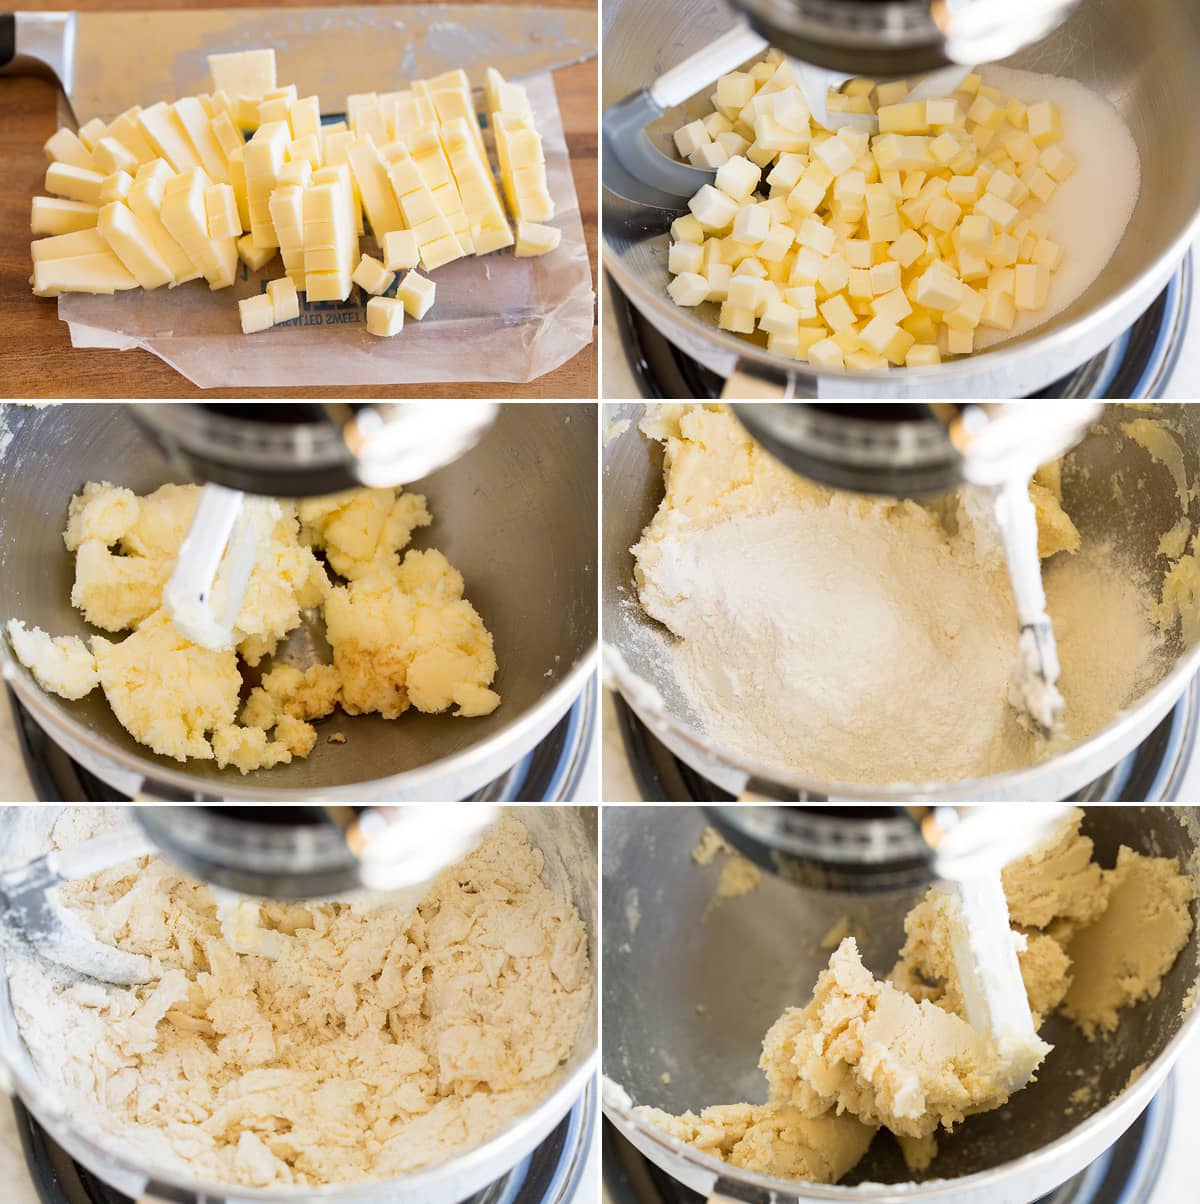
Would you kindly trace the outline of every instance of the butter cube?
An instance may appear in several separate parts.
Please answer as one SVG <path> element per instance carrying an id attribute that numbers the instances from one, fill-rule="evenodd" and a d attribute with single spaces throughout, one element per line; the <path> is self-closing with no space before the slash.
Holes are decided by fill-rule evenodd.
<path id="1" fill-rule="evenodd" d="M 739 242 L 756 245 L 764 240 L 770 232 L 770 212 L 756 204 L 745 204 L 738 208 L 734 219 L 732 237 Z"/>
<path id="2" fill-rule="evenodd" d="M 702 246 L 692 243 L 671 243 L 668 255 L 668 271 L 676 275 L 686 272 L 700 273 L 702 268 L 704 255 Z"/>
<path id="3" fill-rule="evenodd" d="M 751 275 L 738 275 L 736 272 L 730 281 L 727 292 L 727 299 L 732 307 L 739 309 L 746 309 L 757 312 L 763 299 L 763 292 L 761 279 Z"/>
<path id="4" fill-rule="evenodd" d="M 801 224 L 797 232 L 797 241 L 801 246 L 809 248 L 821 255 L 827 255 L 831 253 L 834 247 L 836 237 L 833 231 L 816 218 L 811 217 L 805 219 Z"/>
<path id="5" fill-rule="evenodd" d="M 957 232 L 958 245 L 978 254 L 986 255 L 993 243 L 992 220 L 985 215 L 976 213 L 965 216 L 959 225 Z"/>
<path id="6" fill-rule="evenodd" d="M 677 306 L 690 307 L 698 305 L 709 298 L 709 280 L 704 276 L 694 272 L 684 272 L 675 276 L 667 287 L 667 291 Z"/>
<path id="7" fill-rule="evenodd" d="M 1062 140 L 1064 135 L 1060 111 L 1057 105 L 1050 101 L 1042 101 L 1029 106 L 1027 126 L 1029 135 L 1040 149 Z"/>
<path id="8" fill-rule="evenodd" d="M 846 298 L 840 293 L 829 298 L 818 307 L 820 314 L 827 324 L 835 333 L 853 327 L 855 323 L 855 316 Z"/>
<path id="9" fill-rule="evenodd" d="M 1044 203 L 1050 199 L 1057 187 L 1057 182 L 1040 165 L 1027 169 L 1023 176 L 1022 181 L 1029 189 L 1031 193 Z"/>
<path id="10" fill-rule="evenodd" d="M 556 249 L 561 241 L 561 230 L 557 227 L 526 221 L 518 221 L 514 254 L 516 258 L 534 257 L 548 253 Z"/>
<path id="11" fill-rule="evenodd" d="M 927 343 L 919 343 L 910 347 L 905 357 L 905 366 L 910 367 L 924 367 L 942 363 L 940 353 L 936 345 Z"/>
<path id="12" fill-rule="evenodd" d="M 366 307 L 367 329 L 370 334 L 380 337 L 391 337 L 403 330 L 405 311 L 404 304 L 395 298 L 376 296 L 369 299 Z"/>
<path id="13" fill-rule="evenodd" d="M 782 264 L 785 256 L 795 241 L 795 233 L 788 225 L 778 224 L 772 226 L 769 235 L 757 248 L 757 255 L 759 259 L 769 264 Z"/>
<path id="14" fill-rule="evenodd" d="M 72 130 L 62 127 L 44 143 L 44 153 L 50 162 L 61 162 L 92 171 L 96 170 L 96 165 L 92 155 Z"/>
<path id="15" fill-rule="evenodd" d="M 681 158 L 687 159 L 691 154 L 702 146 L 710 143 L 712 139 L 702 120 L 694 120 L 674 132 L 674 142 Z"/>
<path id="16" fill-rule="evenodd" d="M 843 241 L 842 251 L 852 269 L 867 269 L 871 267 L 873 260 L 872 245 L 868 240 L 854 238 Z M 892 244 L 893 248 L 897 244 Z"/>
<path id="17" fill-rule="evenodd" d="M 847 285 L 847 293 L 851 300 L 871 300 L 875 295 L 871 285 L 869 269 L 850 269 Z"/>
<path id="18" fill-rule="evenodd" d="M 899 214 L 894 211 L 887 214 L 868 215 L 867 222 L 868 238 L 873 242 L 894 242 L 901 236 L 901 228 Z"/>
<path id="19" fill-rule="evenodd" d="M 756 321 L 755 310 L 736 307 L 731 302 L 727 301 L 721 305 L 718 324 L 722 328 L 735 333 L 749 334 L 754 332 Z M 674 283 L 683 277 L 677 277 Z"/>
<path id="20" fill-rule="evenodd" d="M 959 120 L 959 112 L 958 103 L 953 97 L 932 98 L 925 102 L 925 121 L 927 126 L 944 126 L 956 124 Z"/>
<path id="21" fill-rule="evenodd" d="M 944 233 L 951 231 L 961 218 L 963 211 L 961 207 L 943 196 L 935 196 L 927 208 L 927 220 L 935 229 Z"/>
<path id="22" fill-rule="evenodd" d="M 941 260 L 935 260 L 916 281 L 915 299 L 918 303 L 931 309 L 945 311 L 955 308 L 961 302 L 964 285 Z"/>
<path id="23" fill-rule="evenodd" d="M 716 188 L 734 201 L 740 203 L 744 202 L 753 194 L 761 179 L 761 169 L 742 155 L 731 157 L 718 168 L 715 180 Z"/>
<path id="24" fill-rule="evenodd" d="M 842 348 L 831 338 L 825 338 L 812 344 L 808 349 L 808 361 L 815 366 L 821 368 L 844 368 L 844 359 Z"/>
<path id="25" fill-rule="evenodd" d="M 961 330 L 948 328 L 946 336 L 947 353 L 954 355 L 962 355 L 971 354 L 974 349 L 974 329 Z"/>
<path id="26" fill-rule="evenodd" d="M 908 269 L 918 259 L 925 249 L 925 241 L 917 231 L 910 229 L 903 232 L 900 236 L 888 246 L 887 251 L 888 256 L 902 267 Z"/>
<path id="27" fill-rule="evenodd" d="M 711 185 L 705 185 L 688 201 L 688 207 L 704 229 L 715 232 L 722 232 L 731 226 L 738 211 L 738 206 L 732 199 Z"/>
<path id="28" fill-rule="evenodd" d="M 1015 323 L 1016 309 L 1013 293 L 993 289 L 989 287 L 984 296 L 984 309 L 980 324 L 988 328 L 1002 330 L 1010 330 Z"/>
<path id="29" fill-rule="evenodd" d="M 409 271 L 403 279 L 397 291 L 397 297 L 402 300 L 409 316 L 420 321 L 433 306 L 435 298 L 435 285 L 433 281 L 421 276 L 416 271 Z"/>
<path id="30" fill-rule="evenodd" d="M 1012 202 L 1017 189 L 1018 181 L 1005 170 L 999 169 L 991 174 L 986 183 L 985 192 L 1002 200 Z"/>
<path id="31" fill-rule="evenodd" d="M 948 165 L 959 155 L 962 149 L 962 144 L 949 133 L 943 133 L 929 142 L 929 151 L 934 160 L 941 165 Z"/>
<path id="32" fill-rule="evenodd" d="M 299 315 L 299 300 L 296 286 L 292 279 L 285 277 L 267 282 L 267 296 L 271 299 L 274 323 L 278 324 L 297 319 Z"/>
<path id="33" fill-rule="evenodd" d="M 818 281 L 824 290 L 829 294 L 839 293 L 847 287 L 849 280 L 850 267 L 844 257 L 839 254 L 835 253 L 824 261 L 818 276 Z"/>
<path id="34" fill-rule="evenodd" d="M 1069 154 L 1056 145 L 1050 145 L 1041 151 L 1039 158 L 1040 165 L 1055 181 L 1062 183 L 1074 172 L 1077 166 L 1076 160 Z"/>
<path id="35" fill-rule="evenodd" d="M 352 274 L 352 281 L 357 284 L 366 292 L 373 295 L 379 295 L 387 292 L 395 278 L 395 273 L 386 269 L 382 263 L 373 257 L 364 253 Z"/>
<path id="36" fill-rule="evenodd" d="M 879 108 L 891 106 L 900 102 L 909 93 L 909 86 L 905 80 L 896 80 L 878 84 L 875 90 L 876 94 L 876 103 Z"/>
<path id="37" fill-rule="evenodd" d="M 728 289 L 732 276 L 732 269 L 729 265 L 713 263 L 707 266 L 706 270 L 701 274 L 706 278 L 708 286 L 706 299 L 710 301 L 722 302 L 727 299 Z"/>
<path id="38" fill-rule="evenodd" d="M 795 338 L 801 316 L 798 311 L 784 301 L 773 301 L 767 304 L 762 315 L 758 321 L 759 328 L 769 333 Z"/>
<path id="39" fill-rule="evenodd" d="M 59 162 L 52 162 L 46 171 L 45 180 L 46 191 L 61 197 L 94 205 L 100 204 L 100 196 L 106 177 L 98 171 L 94 171 Z"/>
<path id="40" fill-rule="evenodd" d="M 270 329 L 274 324 L 274 310 L 271 297 L 265 293 L 238 301 L 241 326 L 243 333 L 248 335 Z"/>
<path id="41" fill-rule="evenodd" d="M 710 170 L 716 170 L 726 163 L 729 157 L 729 153 L 721 143 L 713 141 L 700 147 L 688 156 L 688 162 L 693 166 Z"/>
<path id="42" fill-rule="evenodd" d="M 945 313 L 943 319 L 946 326 L 952 329 L 963 330 L 972 330 L 980 324 L 985 308 L 985 295 L 968 287 L 964 287 L 961 301 L 956 308 Z"/>
<path id="43" fill-rule="evenodd" d="M 277 247 L 265 247 L 257 245 L 249 233 L 236 240 L 236 247 L 239 256 L 251 271 L 259 271 L 274 258 L 277 252 Z"/>
<path id="44" fill-rule="evenodd" d="M 673 222 L 670 231 L 672 240 L 676 242 L 684 242 L 693 243 L 698 245 L 703 243 L 705 236 L 703 228 L 693 214 L 689 213 L 676 218 Z"/>
<path id="45" fill-rule="evenodd" d="M 410 230 L 395 230 L 386 232 L 382 239 L 383 260 L 385 268 L 390 271 L 407 270 L 415 268 L 419 261 L 419 249 L 415 234 Z"/>
<path id="46" fill-rule="evenodd" d="M 994 130 L 1004 121 L 1006 111 L 980 92 L 973 101 L 966 114 L 968 121 L 974 122 L 990 130 Z"/>
<path id="47" fill-rule="evenodd" d="M 784 292 L 784 300 L 796 310 L 801 320 L 807 320 L 816 319 L 818 312 L 815 286 L 810 285 L 802 285 L 789 288 Z"/>
<path id="48" fill-rule="evenodd" d="M 975 213 L 984 215 L 992 220 L 997 226 L 1001 232 L 1008 232 L 1018 220 L 1019 212 L 1013 205 L 993 194 L 987 193 L 978 200 L 975 205 Z"/>
<path id="49" fill-rule="evenodd" d="M 718 107 L 740 110 L 752 99 L 755 93 L 755 81 L 748 73 L 732 72 L 718 79 L 716 94 L 716 103 Z"/>
<path id="50" fill-rule="evenodd" d="M 113 252 L 142 288 L 151 289 L 173 284 L 175 277 L 170 267 L 158 252 L 142 222 L 123 203 L 113 202 L 100 209 L 97 229 Z"/>
<path id="51" fill-rule="evenodd" d="M 845 141 L 837 137 L 833 137 L 826 140 L 815 147 L 814 152 L 815 157 L 825 164 L 835 177 L 839 176 L 848 171 L 853 167 L 857 157 Z"/>
<path id="52" fill-rule="evenodd" d="M 869 269 L 871 285 L 875 296 L 879 296 L 895 290 L 901 286 L 901 268 L 899 263 L 893 260 L 879 263 L 874 265 Z"/>
<path id="53" fill-rule="evenodd" d="M 1042 264 L 1017 264 L 1015 270 L 1015 302 L 1017 310 L 1028 311 L 1035 311 L 1044 307 L 1047 300 L 1050 281 L 1050 271 Z"/>
<path id="54" fill-rule="evenodd" d="M 1031 261 L 1036 264 L 1040 264 L 1052 272 L 1058 269 L 1063 259 L 1063 247 L 1049 239 L 1039 238 Z"/>
<path id="55" fill-rule="evenodd" d="M 912 313 L 912 306 L 900 287 L 875 298 L 872 304 L 872 310 L 875 317 L 884 319 L 898 325 L 901 321 Z"/>

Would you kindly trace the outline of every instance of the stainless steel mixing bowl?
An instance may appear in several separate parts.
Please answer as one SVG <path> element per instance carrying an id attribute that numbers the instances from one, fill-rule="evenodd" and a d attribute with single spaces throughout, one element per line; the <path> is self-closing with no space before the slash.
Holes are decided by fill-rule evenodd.
<path id="1" fill-rule="evenodd" d="M 1200 142 L 1179 132 L 1191 129 L 1200 67 L 1200 7 L 1190 0 L 1084 0 L 1067 21 L 1043 41 L 1004 61 L 1007 66 L 1074 78 L 1108 98 L 1120 112 L 1136 142 L 1141 162 L 1141 193 L 1121 243 L 1103 271 L 1074 303 L 1036 330 L 974 356 L 927 368 L 882 373 L 856 372 L 817 374 L 742 337 L 718 329 L 714 315 L 675 306 L 666 294 L 666 235 L 632 236 L 620 220 L 625 207 L 605 194 L 604 260 L 607 271 L 637 308 L 677 346 L 725 378 L 740 370 L 767 376 L 777 388 L 789 381 L 795 396 L 852 397 L 1016 397 L 1038 390 L 1103 350 L 1145 310 L 1167 281 L 1196 233 L 1200 206 Z M 732 27 L 735 13 L 719 0 L 610 0 L 604 6 L 604 105 L 611 105 L 646 85 Z M 665 147 L 676 123 L 667 119 L 658 133 Z"/>
<path id="2" fill-rule="evenodd" d="M 661 444 L 642 436 L 636 425 L 644 409 L 639 403 L 605 406 L 606 422 L 628 418 L 632 424 L 618 437 L 608 439 L 604 450 L 603 613 L 606 676 L 658 738 L 701 773 L 734 795 L 757 794 L 772 798 L 1055 800 L 1066 798 L 1110 769 L 1153 730 L 1184 692 L 1200 664 L 1200 644 L 1187 644 L 1177 635 L 1169 644 L 1160 663 L 1161 674 L 1136 697 L 1118 700 L 1123 709 L 1106 727 L 1066 750 L 1029 767 L 962 782 L 909 785 L 827 781 L 765 765 L 721 745 L 705 733 L 674 675 L 669 632 L 640 609 L 629 550 L 653 515 L 663 495 Z M 1099 425 L 1066 459 L 1063 499 L 1085 542 L 1111 543 L 1115 563 L 1137 565 L 1153 583 L 1161 580 L 1169 565 L 1158 553 L 1158 540 L 1180 517 L 1180 504 L 1172 475 L 1135 442 L 1119 435 L 1119 422 L 1149 411 L 1108 405 Z M 1181 437 L 1190 473 L 1200 461 L 1200 406 L 1160 406 L 1155 413 L 1168 415 Z"/>
<path id="3" fill-rule="evenodd" d="M 168 1200 L 183 1204 L 262 1204 L 265 1200 L 298 1204 L 458 1204 L 504 1175 L 550 1133 L 593 1080 L 597 1054 L 597 1003 L 595 995 L 579 1029 L 575 1046 L 553 1089 L 538 1105 L 480 1145 L 437 1166 L 393 1179 L 350 1186 L 249 1188 L 202 1181 L 139 1163 L 83 1135 L 58 1105 L 52 1088 L 41 1080 L 23 1044 L 11 1004 L 3 958 L 0 953 L 0 1087 L 15 1091 L 50 1135 L 75 1160 L 122 1193 L 143 1201 Z M 522 808 L 518 816 L 545 857 L 543 881 L 572 900 L 587 928 L 593 975 L 598 955 L 597 857 L 598 845 L 595 807 L 558 807 Z M 15 808 L 0 808 L 0 865 L 45 849 L 47 835 L 61 807 Z"/>
<path id="4" fill-rule="evenodd" d="M 407 713 L 398 720 L 338 714 L 329 722 L 347 734 L 346 745 L 330 745 L 321 737 L 309 758 L 247 775 L 198 760 L 184 764 L 153 754 L 122 729 L 99 690 L 74 703 L 42 691 L 0 638 L 0 668 L 22 701 L 57 743 L 104 780 L 128 795 L 202 796 L 265 800 L 326 798 L 439 800 L 465 797 L 511 767 L 553 727 L 584 688 L 594 663 L 596 632 L 596 428 L 594 407 L 582 405 L 506 405 L 487 437 L 460 460 L 411 487 L 427 495 L 434 523 L 414 536 L 413 547 L 438 548 L 464 573 L 468 595 L 495 637 L 501 706 L 488 717 L 472 719 Z M 71 404 L 39 409 L 5 405 L 0 419 L 0 623 L 14 617 L 58 635 L 94 635 L 69 602 L 74 563 L 61 542 L 70 496 L 89 480 L 107 480 L 145 493 L 175 477 L 121 405 Z M 302 654 L 312 633 L 301 629 L 295 643 Z"/>
<path id="5" fill-rule="evenodd" d="M 1141 1114 L 1200 1021 L 1195 1005 L 1200 943 L 1195 932 L 1154 998 L 1124 1012 L 1117 1032 L 1092 1045 L 1066 1020 L 1052 1018 L 1042 1033 L 1055 1048 L 1034 1082 L 1002 1109 L 970 1118 L 951 1135 L 939 1135 L 940 1154 L 925 1182 L 915 1186 L 894 1142 L 882 1133 L 843 1186 L 799 1185 L 733 1168 L 678 1143 L 632 1113 L 628 1100 L 677 1112 L 713 1104 L 765 1100 L 765 1080 L 757 1068 L 763 1035 L 786 1006 L 802 1006 L 830 954 L 819 942 L 845 916 L 863 936 L 863 961 L 878 974 L 888 973 L 903 941 L 903 916 L 922 891 L 865 896 L 809 890 L 770 876 L 745 897 L 713 902 L 720 865 L 697 866 L 690 857 L 707 821 L 700 809 L 640 807 L 606 807 L 603 822 L 603 1057 L 606 1114 L 649 1159 L 702 1195 L 719 1189 L 731 1201 L 862 1200 L 878 1204 L 916 1200 L 953 1204 L 1028 1204 L 1078 1172 L 1110 1145 Z M 1189 862 L 1197 846 L 1197 816 L 1187 808 L 1106 807 L 1087 810 L 1084 829 L 1095 841 L 1099 863 L 1113 865 L 1120 845 Z M 1095 1070 L 1098 1088 L 1084 1103 L 1070 1098 Z"/>

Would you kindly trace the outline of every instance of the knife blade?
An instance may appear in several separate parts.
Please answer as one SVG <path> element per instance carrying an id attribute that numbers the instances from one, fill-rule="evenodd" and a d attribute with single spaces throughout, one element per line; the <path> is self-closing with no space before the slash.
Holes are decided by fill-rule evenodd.
<path id="1" fill-rule="evenodd" d="M 542 7 L 446 4 L 116 12 L 28 13 L 5 14 L 0 22 L 0 73 L 26 73 L 47 69 L 57 76 L 75 114 L 84 121 L 96 116 L 107 120 L 134 104 L 144 105 L 210 89 L 207 54 L 270 47 L 276 48 L 281 82 L 295 82 L 301 95 L 320 94 L 325 106 L 340 106 L 347 94 L 398 89 L 407 81 L 462 65 L 476 86 L 482 86 L 484 66 L 492 65 L 511 78 L 554 70 L 595 56 L 598 36 L 596 11 Z"/>

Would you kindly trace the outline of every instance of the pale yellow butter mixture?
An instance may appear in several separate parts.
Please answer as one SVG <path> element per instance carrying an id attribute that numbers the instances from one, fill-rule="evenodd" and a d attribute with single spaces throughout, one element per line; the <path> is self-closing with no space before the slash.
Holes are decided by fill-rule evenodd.
<path id="1" fill-rule="evenodd" d="M 987 1038 L 967 1024 L 951 946 L 957 899 L 943 888 L 934 886 L 905 919 L 906 941 L 897 964 L 884 981 L 863 966 L 853 937 L 842 939 L 804 1008 L 788 1008 L 765 1035 L 759 1065 L 768 1082 L 768 1103 L 720 1105 L 676 1116 L 645 1106 L 637 1111 L 680 1140 L 741 1168 L 781 1177 L 835 1183 L 858 1163 L 881 1126 L 896 1135 L 912 1170 L 925 1170 L 937 1155 L 936 1136 L 974 1114 L 1002 1106 L 1009 1098 L 1002 1085 L 1005 1066 Z M 1004 885 L 1013 927 L 1027 938 L 1019 963 L 1036 1024 L 1061 1011 L 1091 1039 L 1116 1029 L 1120 1010 L 1154 996 L 1191 934 L 1194 884 L 1174 859 L 1150 857 L 1122 847 L 1115 868 L 1104 870 L 1093 859 L 1093 843 L 1081 832 L 1082 812 L 1075 809 L 1039 849 L 1005 869 Z"/>
<path id="2" fill-rule="evenodd" d="M 7 628 L 15 653 L 43 687 L 69 699 L 80 699 L 99 685 L 118 720 L 139 742 L 175 760 L 203 759 L 246 772 L 308 756 L 318 737 L 312 722 L 340 707 L 349 715 L 376 713 L 393 720 L 409 709 L 466 716 L 484 716 L 499 706 L 500 696 L 490 687 L 498 668 L 491 634 L 465 595 L 463 577 L 439 551 L 406 550 L 414 531 L 433 522 L 423 496 L 402 491 L 367 489 L 279 505 L 271 536 L 261 544 L 235 628 L 236 651 L 217 652 L 191 643 L 178 633 L 162 604 L 162 594 L 200 498 L 198 486 L 167 484 L 143 498 L 112 484 L 91 482 L 71 500 L 64 543 L 76 560 L 71 602 L 91 625 L 111 634 L 132 630 L 124 639 L 57 637 L 12 619 Z M 253 668 L 272 656 L 309 608 L 321 607 L 334 661 L 301 669 L 283 662 L 269 669 L 243 703 L 240 661 Z"/>
<path id="3" fill-rule="evenodd" d="M 506 815 L 472 855 L 441 875 L 413 911 L 367 895 L 357 902 L 262 903 L 259 923 L 277 957 L 238 954 L 228 943 L 210 889 L 157 856 L 63 888 L 64 900 L 103 941 L 157 959 L 163 974 L 155 984 L 129 989 L 65 978 L 31 958 L 8 966 L 11 992 L 24 1039 L 43 1080 L 60 1094 L 77 1128 L 144 1166 L 168 1167 L 197 1178 L 254 1186 L 325 1184 L 384 1178 L 438 1163 L 480 1143 L 543 1099 L 572 1051 L 591 998 L 586 931 L 572 903 L 542 883 L 543 858 L 518 820 Z M 81 837 L 95 811 L 74 816 Z"/>

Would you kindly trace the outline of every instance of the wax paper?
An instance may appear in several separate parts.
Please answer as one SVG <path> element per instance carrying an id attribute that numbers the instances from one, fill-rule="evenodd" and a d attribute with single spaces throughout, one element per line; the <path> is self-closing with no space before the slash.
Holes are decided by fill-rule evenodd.
<path id="1" fill-rule="evenodd" d="M 233 287 L 212 292 L 202 279 L 172 289 L 130 290 L 110 297 L 72 294 L 59 297 L 59 317 L 68 323 L 74 347 L 143 348 L 160 357 L 201 388 L 236 388 L 530 381 L 558 367 L 592 341 L 594 296 L 586 245 L 552 77 L 542 74 L 523 79 L 543 141 L 549 190 L 556 206 L 551 224 L 563 231 L 560 247 L 545 256 L 517 259 L 511 248 L 455 261 L 429 274 L 437 285 L 436 304 L 423 321 L 408 320 L 399 335 L 382 339 L 366 332 L 366 296 L 356 285 L 346 303 L 302 303 L 299 319 L 250 336 L 242 335 L 237 301 L 265 290 L 266 281 L 284 274 L 278 256 L 260 273 L 251 273 L 240 263 L 240 277 Z M 373 236 L 360 239 L 360 251 L 380 256 Z M 323 106 L 342 106 L 345 98 L 321 96 Z M 470 64 L 455 63 L 448 45 L 446 67 Z M 494 148 L 485 129 L 495 171 Z M 325 113 L 326 122 L 340 115 Z"/>

